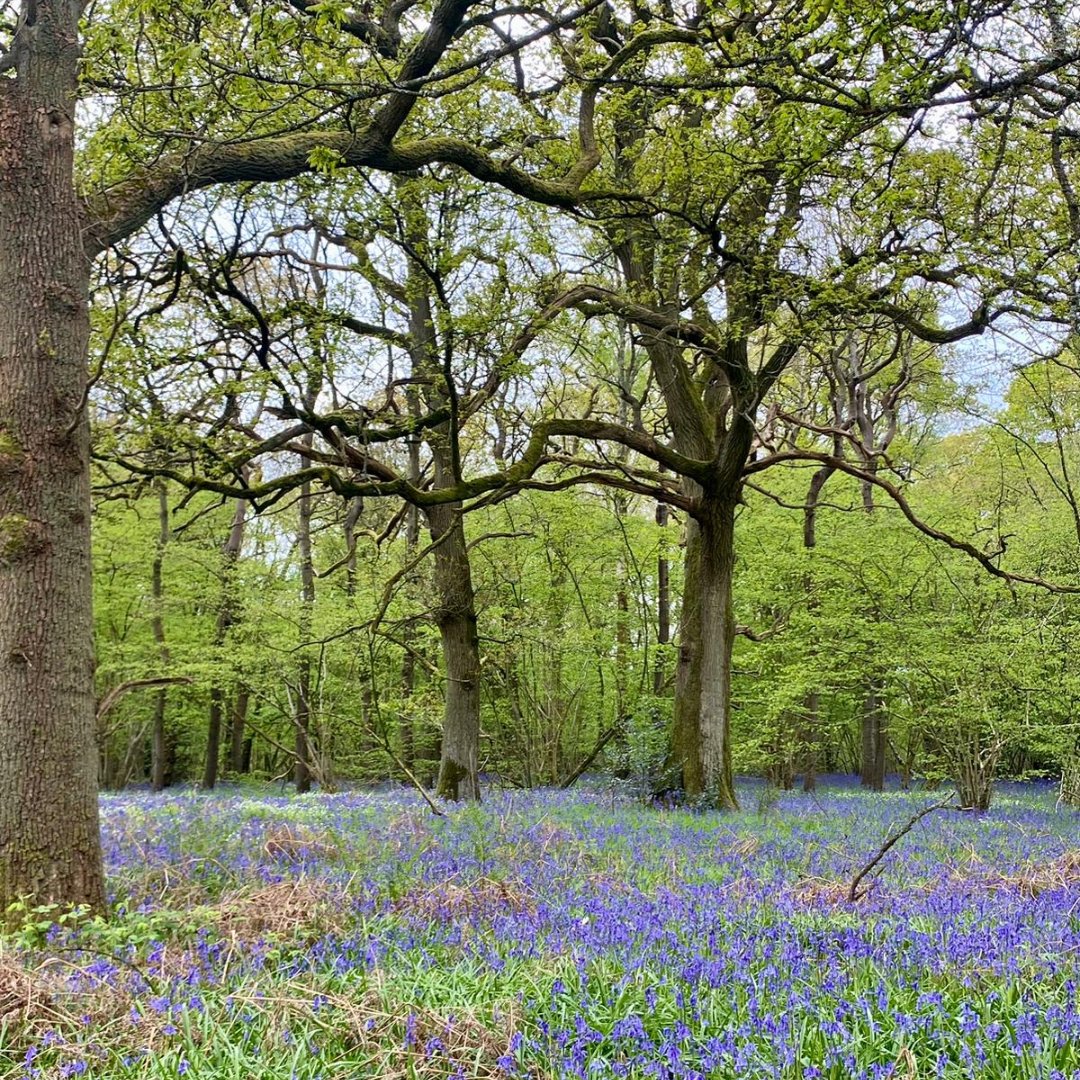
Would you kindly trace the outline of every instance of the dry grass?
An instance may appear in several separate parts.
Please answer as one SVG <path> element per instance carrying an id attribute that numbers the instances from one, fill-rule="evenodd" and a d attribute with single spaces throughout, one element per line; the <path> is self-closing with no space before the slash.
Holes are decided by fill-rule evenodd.
<path id="1" fill-rule="evenodd" d="M 887 1076 L 887 1080 L 918 1080 L 919 1075 L 917 1062 L 913 1053 L 908 1047 L 902 1047 Z"/>
<path id="2" fill-rule="evenodd" d="M 394 911 L 427 917 L 454 917 L 488 915 L 501 911 L 534 914 L 536 907 L 533 895 L 521 885 L 484 877 L 467 883 L 449 882 L 438 884 L 422 892 L 410 892 L 398 899 L 393 906 Z"/>
<path id="3" fill-rule="evenodd" d="M 1071 849 L 1055 859 L 1024 864 L 1015 874 L 994 874 L 984 879 L 987 888 L 1011 890 L 1028 899 L 1032 899 L 1048 891 L 1080 885 L 1080 849 Z"/>
<path id="4" fill-rule="evenodd" d="M 809 906 L 821 905 L 835 907 L 848 902 L 850 882 L 809 876 L 795 883 L 792 889 L 792 895 L 797 902 Z"/>
<path id="5" fill-rule="evenodd" d="M 448 1080 L 462 1072 L 472 1080 L 500 1080 L 507 1076 L 498 1059 L 507 1054 L 520 1025 L 519 1005 L 512 998 L 487 1017 L 465 1006 L 441 1009 L 387 999 L 378 970 L 370 974 L 374 984 L 356 995 L 318 992 L 310 985 L 292 984 L 270 997 L 263 995 L 244 1000 L 247 1007 L 266 1016 L 273 1038 L 299 1021 L 306 1027 L 320 1027 L 346 1048 L 339 1059 L 326 1061 L 330 1071 L 344 1075 L 370 1075 L 385 1080 Z M 534 1071 L 535 1080 L 543 1079 Z"/>
<path id="6" fill-rule="evenodd" d="M 0 961 L 0 1027 L 7 1028 L 35 1029 L 40 1026 L 50 1026 L 64 1015 L 56 1001 L 55 994 L 45 977 L 38 973 L 32 973 L 10 962 Z"/>
<path id="7" fill-rule="evenodd" d="M 263 849 L 267 856 L 278 861 L 295 862 L 311 857 L 327 860 L 337 859 L 341 856 L 340 847 L 331 835 L 283 823 L 269 832 L 264 842 Z"/>
<path id="8" fill-rule="evenodd" d="M 756 837 L 752 836 L 748 836 L 736 841 L 730 848 L 730 854 L 739 858 L 745 858 L 756 854 L 761 845 L 761 841 Z"/>
<path id="9" fill-rule="evenodd" d="M 208 919 L 223 935 L 244 941 L 268 935 L 283 937 L 307 936 L 313 939 L 341 925 L 343 912 L 340 893 L 323 883 L 301 877 L 293 880 L 275 884 L 252 893 L 235 894 L 225 898 L 209 909 Z"/>

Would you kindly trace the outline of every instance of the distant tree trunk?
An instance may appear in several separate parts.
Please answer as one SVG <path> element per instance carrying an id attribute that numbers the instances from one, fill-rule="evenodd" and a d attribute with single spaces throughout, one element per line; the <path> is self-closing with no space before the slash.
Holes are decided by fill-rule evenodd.
<path id="1" fill-rule="evenodd" d="M 307 650 L 311 634 L 315 596 L 315 579 L 311 535 L 312 495 L 310 482 L 301 485 L 299 500 L 298 544 L 301 576 L 301 607 L 299 630 L 301 641 L 301 654 L 298 673 L 297 704 L 295 719 L 295 749 L 294 782 L 297 793 L 307 793 L 311 787 L 311 750 L 310 746 L 312 686 L 310 657 Z M 312 435 L 304 436 L 304 444 L 309 448 L 312 444 Z M 309 459 L 301 454 L 301 468 L 308 467 Z"/>
<path id="2" fill-rule="evenodd" d="M 90 540 L 89 428 L 85 409 L 89 263 L 82 245 L 83 221 L 73 182 L 75 92 L 80 55 L 77 33 L 80 4 L 58 2 L 24 7 L 35 12 L 35 24 L 18 33 L 12 46 L 13 69 L 0 78 L 0 909 L 22 896 L 32 903 L 85 903 L 103 910 L 105 897 L 98 815 Z"/>
<path id="3" fill-rule="evenodd" d="M 222 548 L 222 585 L 214 636 L 215 654 L 219 654 L 225 641 L 228 630 L 234 624 L 236 617 L 236 600 L 233 594 L 233 581 L 235 566 L 241 552 L 245 527 L 247 503 L 239 498 L 235 504 L 233 517 L 229 535 Z M 217 783 L 225 702 L 225 694 L 219 681 L 211 688 L 206 753 L 201 787 L 211 790 Z"/>
<path id="4" fill-rule="evenodd" d="M 804 774 L 803 790 L 808 793 L 816 791 L 817 783 L 818 760 L 820 749 L 819 712 L 820 697 L 817 690 L 812 690 L 806 695 L 803 712 Z M 815 472 L 811 478 L 804 510 L 803 547 L 808 551 L 816 548 L 816 531 L 817 511 L 824 486 L 835 470 L 830 466 L 825 466 Z M 814 593 L 812 576 L 808 573 L 804 579 L 804 586 L 808 599 L 808 607 L 813 611 L 817 606 L 817 599 Z M 834 445 L 834 452 L 839 456 L 841 447 Z"/>
<path id="5" fill-rule="evenodd" d="M 871 682 L 865 694 L 860 722 L 861 726 L 861 760 L 860 779 L 863 786 L 874 791 L 882 791 L 884 787 L 887 742 L 886 744 L 885 709 L 878 684 Z"/>
<path id="6" fill-rule="evenodd" d="M 249 769 L 245 756 L 247 716 L 250 704 L 250 689 L 246 686 L 241 686 L 238 691 L 232 707 L 230 730 L 230 766 L 233 772 L 239 774 L 246 773 Z"/>
<path id="7" fill-rule="evenodd" d="M 355 530 L 364 509 L 364 498 L 355 498 L 349 502 L 343 526 L 344 536 L 347 551 L 346 570 L 346 595 L 355 597 L 357 570 L 356 539 Z"/>
<path id="8" fill-rule="evenodd" d="M 167 483 L 162 479 L 156 479 L 154 485 L 158 499 L 159 531 L 152 568 L 152 593 L 153 603 L 152 630 L 163 668 L 167 671 L 170 661 L 170 654 L 166 641 L 163 617 L 163 583 L 162 574 L 165 549 L 170 539 L 169 514 Z M 167 689 L 163 687 L 156 692 L 151 731 L 151 789 L 156 792 L 163 790 L 169 780 L 168 771 L 169 750 L 166 741 L 167 736 L 165 724 L 167 700 Z"/>
<path id="9" fill-rule="evenodd" d="M 805 753 L 803 791 L 807 793 L 815 792 L 817 785 L 819 746 L 819 695 L 817 691 L 812 691 L 806 695 L 805 703 L 804 724 Z"/>
<path id="10" fill-rule="evenodd" d="M 460 502 L 427 508 L 426 514 L 432 542 L 440 541 L 434 549 L 434 582 L 438 604 L 435 618 L 440 632 L 446 679 L 445 704 L 437 794 L 446 799 L 479 800 L 480 666 L 479 643 L 469 556 Z M 431 300 L 432 282 L 427 268 L 415 256 L 408 259 L 405 293 L 408 302 L 410 353 L 414 376 L 424 378 L 422 393 L 428 408 L 453 408 L 457 392 L 440 356 Z M 456 417 L 424 433 L 434 461 L 433 489 L 446 488 L 459 481 Z M 403 206 L 409 210 L 404 236 L 414 254 L 424 252 L 429 247 L 428 225 L 420 191 L 409 178 L 399 178 L 397 188 Z"/>
<path id="11" fill-rule="evenodd" d="M 414 695 L 416 680 L 416 637 L 412 621 L 403 630 L 403 641 L 406 647 L 402 662 L 401 681 L 401 691 L 403 699 L 407 704 Z M 399 716 L 402 753 L 402 761 L 410 771 L 415 771 L 416 753 L 414 721 L 411 710 L 407 707 Z M 406 509 L 406 559 L 414 557 L 419 541 L 419 513 L 415 505 Z M 420 446 L 418 438 L 410 438 L 408 445 L 409 479 L 411 483 L 418 484 L 420 479 Z M 418 413 L 420 405 L 413 393 L 410 397 L 411 412 Z"/>
<path id="12" fill-rule="evenodd" d="M 654 693 L 657 697 L 662 693 L 666 677 L 665 662 L 667 653 L 663 647 L 671 642 L 671 617 L 670 564 L 665 549 L 661 546 L 657 559 L 657 637 L 658 647 L 654 670 Z M 657 503 L 655 519 L 658 526 L 666 528 L 669 521 L 669 507 L 663 503 Z"/>

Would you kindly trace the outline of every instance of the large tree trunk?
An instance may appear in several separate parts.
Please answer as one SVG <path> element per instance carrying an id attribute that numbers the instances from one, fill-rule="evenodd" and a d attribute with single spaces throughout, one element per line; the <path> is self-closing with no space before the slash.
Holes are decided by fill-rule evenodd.
<path id="1" fill-rule="evenodd" d="M 235 567 L 242 547 L 246 519 L 247 503 L 239 498 L 236 502 L 229 535 L 222 549 L 222 588 L 215 628 L 214 643 L 215 653 L 219 654 L 229 629 L 236 620 L 235 599 L 233 592 L 233 579 Z M 225 694 L 219 681 L 211 690 L 208 721 L 206 753 L 202 783 L 203 789 L 211 789 L 217 784 L 225 703 Z"/>
<path id="2" fill-rule="evenodd" d="M 438 598 L 436 620 L 440 631 L 446 678 L 445 707 L 437 791 L 441 798 L 479 800 L 480 663 L 478 634 L 469 555 L 464 531 L 461 502 L 428 508 L 426 514 L 434 550 L 434 583 Z M 429 410 L 451 406 L 451 420 L 424 434 L 434 462 L 433 489 L 447 488 L 461 479 L 454 403 L 458 399 L 451 375 L 440 357 L 430 294 L 433 285 L 426 268 L 413 256 L 408 261 L 405 294 L 408 300 L 410 349 L 414 377 L 421 377 L 423 399 Z M 412 252 L 421 253 L 428 249 L 428 223 L 419 190 L 409 179 L 401 179 L 397 186 L 402 205 L 412 213 L 404 228 Z M 417 462 L 410 460 L 410 473 Z"/>
<path id="3" fill-rule="evenodd" d="M 731 662 L 735 633 L 732 596 L 734 561 L 734 499 L 702 498 L 700 512 L 688 529 L 680 638 L 679 665 L 676 676 L 674 750 L 676 763 L 681 764 L 683 788 L 687 796 L 725 809 L 737 807 L 731 764 Z"/>
<path id="4" fill-rule="evenodd" d="M 437 792 L 442 798 L 480 800 L 478 771 L 480 698 L 479 642 L 469 559 L 459 503 L 430 508 L 427 513 L 432 541 L 447 537 L 435 549 L 435 580 L 439 603 L 436 619 L 440 631 L 446 678 L 445 705 L 441 755 Z"/>
<path id="5" fill-rule="evenodd" d="M 711 498 L 703 501 L 699 524 L 701 544 L 699 563 L 697 567 L 700 615 L 699 643 L 700 655 L 700 730 L 702 794 L 709 804 L 724 809 L 738 809 L 734 788 L 731 758 L 731 715 L 732 709 L 731 666 L 735 629 L 732 596 L 734 562 L 735 500 Z"/>
<path id="6" fill-rule="evenodd" d="M 105 900 L 97 802 L 90 551 L 89 432 L 84 402 L 88 340 L 88 263 L 81 242 L 82 223 L 73 184 L 73 166 L 78 4 L 60 2 L 39 7 L 36 24 L 20 31 L 13 46 L 15 74 L 0 78 L 0 908 L 22 896 L 32 902 L 84 903 L 101 910 Z"/>

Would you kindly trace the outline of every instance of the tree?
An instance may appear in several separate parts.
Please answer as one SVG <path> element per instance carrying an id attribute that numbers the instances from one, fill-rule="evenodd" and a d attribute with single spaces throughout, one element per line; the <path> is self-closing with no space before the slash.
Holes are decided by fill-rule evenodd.
<path id="1" fill-rule="evenodd" d="M 261 83 L 256 71 L 225 78 L 197 43 L 210 32 L 204 9 L 129 13 L 119 4 L 90 23 L 89 77 L 120 96 L 135 124 L 100 125 L 97 143 L 106 149 L 96 176 L 80 194 L 75 185 L 75 127 L 84 4 L 24 0 L 0 50 L 0 412 L 4 429 L 4 467 L 0 478 L 3 566 L 0 570 L 0 633 L 4 703 L 0 715 L 9 778 L 0 794 L 0 904 L 18 897 L 104 906 L 104 890 L 96 807 L 91 644 L 89 438 L 86 416 L 89 276 L 92 261 L 185 193 L 221 183 L 284 179 L 325 167 L 371 166 L 402 172 L 442 158 L 457 160 L 477 173 L 527 189 L 529 176 L 462 140 L 431 137 L 394 148 L 394 140 L 471 8 L 470 0 L 440 0 L 413 35 L 402 22 L 406 8 L 391 4 L 378 20 L 322 18 L 318 7 L 297 3 L 293 16 L 305 33 L 326 34 L 351 65 L 356 49 L 370 60 L 348 102 L 314 102 L 291 110 L 285 131 L 268 118 L 252 139 L 251 115 L 272 116 L 281 105 L 273 77 Z M 126 69 L 108 72 L 130 14 L 132 34 L 157 33 L 163 78 L 151 99 L 128 82 Z M 214 106 L 183 86 L 177 73 L 196 55 L 211 62 Z M 551 194 L 571 202 L 585 174 L 579 171 Z M 240 111 L 226 104 L 239 83 L 255 89 Z M 176 134 L 178 126 L 205 133 L 209 119 L 219 128 L 209 135 Z M 239 35 L 259 17 L 247 12 L 236 24 Z M 170 116 L 159 138 L 152 134 L 163 109 Z M 473 40 L 486 33 L 486 19 L 469 26 Z M 273 61 L 296 55 L 277 41 Z M 539 19 L 541 37 L 560 16 Z M 237 19 L 232 11 L 221 8 L 213 19 Z M 488 60 L 463 60 L 465 70 Z"/>

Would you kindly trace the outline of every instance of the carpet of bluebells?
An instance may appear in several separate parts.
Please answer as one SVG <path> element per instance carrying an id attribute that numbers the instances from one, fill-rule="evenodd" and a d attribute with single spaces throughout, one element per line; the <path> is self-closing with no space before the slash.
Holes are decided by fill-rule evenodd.
<path id="1" fill-rule="evenodd" d="M 847 901 L 849 881 L 893 830 L 941 794 L 899 791 L 876 796 L 836 782 L 816 793 L 767 798 L 751 784 L 742 785 L 743 812 L 723 815 L 643 807 L 600 787 L 572 792 L 490 792 L 481 807 L 451 808 L 436 818 L 410 790 L 285 797 L 260 788 L 103 796 L 104 838 L 115 916 L 110 920 L 68 919 L 52 928 L 43 913 L 25 912 L 24 925 L 0 940 L 0 1076 L 243 1078 L 660 1078 L 1080 1078 L 1080 815 L 1056 804 L 1050 787 L 1003 785 L 985 816 L 942 810 L 926 817 L 887 854 L 864 899 Z"/>

